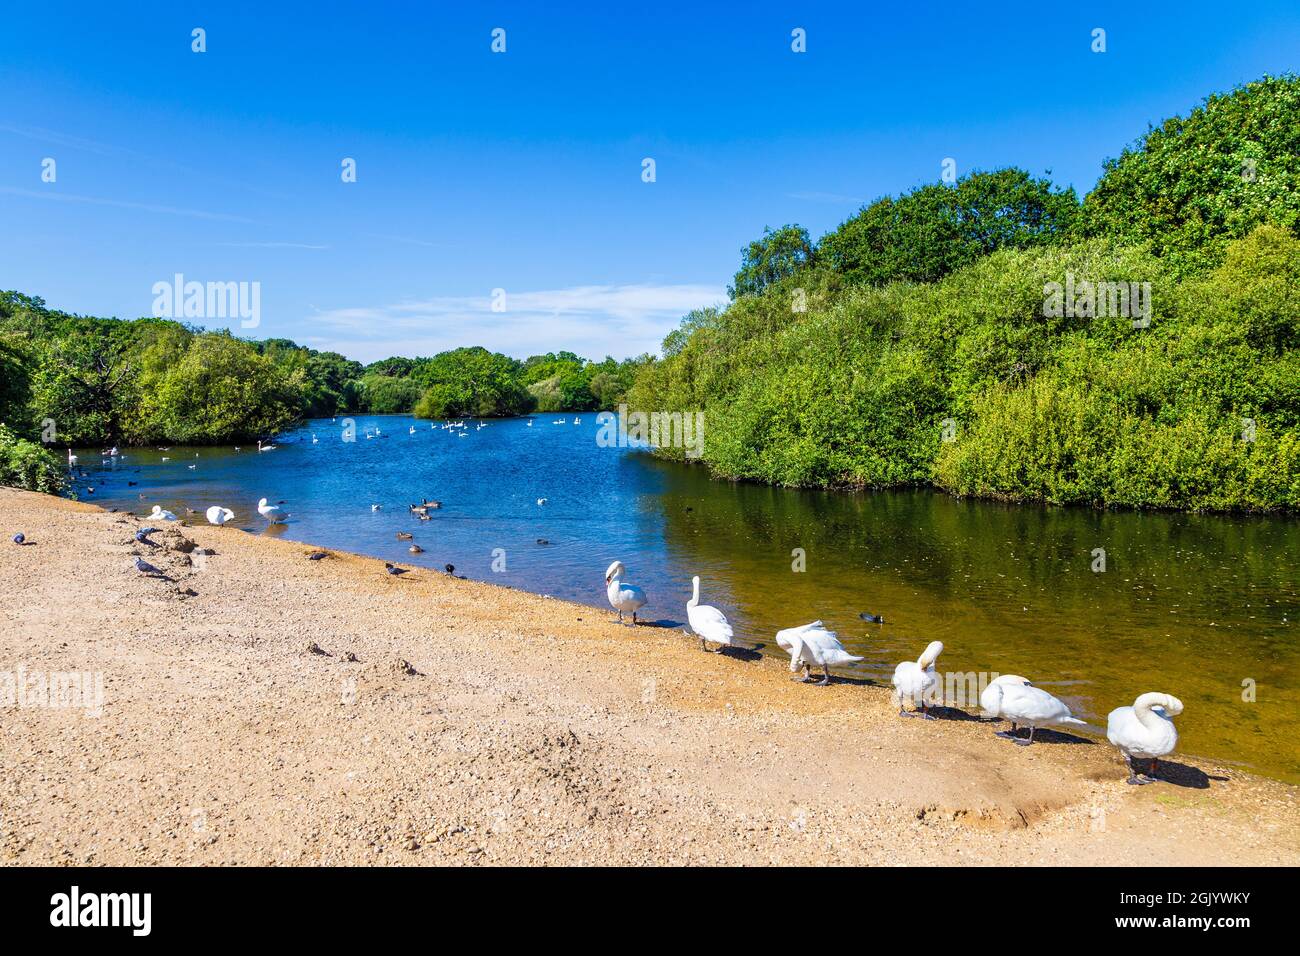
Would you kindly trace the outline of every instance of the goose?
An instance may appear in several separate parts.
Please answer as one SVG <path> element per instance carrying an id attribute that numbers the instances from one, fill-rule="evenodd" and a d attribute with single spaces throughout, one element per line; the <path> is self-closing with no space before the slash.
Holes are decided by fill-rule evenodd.
<path id="1" fill-rule="evenodd" d="M 616 560 L 609 567 L 606 574 L 607 596 L 610 604 L 618 613 L 618 622 L 623 623 L 623 613 L 631 613 L 633 627 L 636 623 L 636 611 L 646 604 L 646 596 L 641 588 L 623 582 L 622 577 L 625 571 L 624 563 Z"/>
<path id="2" fill-rule="evenodd" d="M 409 548 L 409 552 L 414 554 L 423 553 L 423 548 L 416 544 L 412 544 Z"/>
<path id="3" fill-rule="evenodd" d="M 821 666 L 825 677 L 816 686 L 827 686 L 830 682 L 829 666 L 854 663 L 864 659 L 859 656 L 850 655 L 845 649 L 835 633 L 827 629 L 819 620 L 802 626 L 778 631 L 776 637 L 777 644 L 791 655 L 790 670 L 795 673 L 802 668 L 803 676 L 791 678 L 805 683 L 812 682 L 810 671 L 813 665 Z"/>
<path id="4" fill-rule="evenodd" d="M 693 576 L 693 597 L 687 602 L 687 615 L 690 626 L 700 638 L 702 650 L 708 650 L 707 641 L 721 645 L 716 652 L 721 653 L 724 646 L 739 646 L 734 637 L 733 629 L 721 611 L 712 606 L 699 604 L 700 580 L 699 576 Z"/>
<path id="5" fill-rule="evenodd" d="M 151 520 L 172 521 L 176 521 L 177 517 L 173 512 L 163 509 L 158 505 L 154 505 L 151 513 L 147 517 Z"/>
<path id="6" fill-rule="evenodd" d="M 895 670 L 892 682 L 895 689 L 894 694 L 901 716 L 919 716 L 924 719 L 934 719 L 928 712 L 928 702 L 938 684 L 938 679 L 934 663 L 943 650 L 944 645 L 938 641 L 932 641 L 916 662 L 908 661 L 899 663 Z M 902 701 L 910 696 L 920 711 L 905 711 Z"/>
<path id="7" fill-rule="evenodd" d="M 1053 726 L 1069 724 L 1084 725 L 1084 721 L 1074 718 L 1065 704 L 1052 695 L 1017 678 L 1005 682 L 1000 677 L 990 684 L 981 696 L 981 705 L 988 711 L 1012 721 L 1014 728 L 1017 723 L 1029 726 L 1029 735 L 1027 739 L 1015 737 L 1015 729 L 997 734 L 1022 746 L 1032 745 L 1034 732 L 1039 726 Z"/>
<path id="8" fill-rule="evenodd" d="M 398 540 L 411 540 L 413 537 L 413 533 L 399 531 L 395 534 Z"/>
<path id="9" fill-rule="evenodd" d="M 285 516 L 278 505 L 272 505 L 268 504 L 268 499 L 260 498 L 257 508 L 258 512 L 272 524 L 279 523 Z"/>
<path id="10" fill-rule="evenodd" d="M 1133 705 L 1117 708 L 1108 715 L 1107 738 L 1124 754 L 1130 773 L 1127 783 L 1131 785 L 1143 785 L 1155 782 L 1155 774 L 1159 758 L 1172 752 L 1177 745 L 1178 734 L 1172 718 L 1183 712 L 1183 704 L 1178 698 L 1165 694 L 1152 692 L 1137 697 Z M 1149 761 L 1148 773 L 1139 774 L 1134 766 L 1135 758 Z"/>
<path id="11" fill-rule="evenodd" d="M 232 510 L 219 506 L 214 505 L 207 509 L 206 516 L 209 523 L 218 526 L 222 526 L 229 521 L 233 520 L 235 516 Z"/>

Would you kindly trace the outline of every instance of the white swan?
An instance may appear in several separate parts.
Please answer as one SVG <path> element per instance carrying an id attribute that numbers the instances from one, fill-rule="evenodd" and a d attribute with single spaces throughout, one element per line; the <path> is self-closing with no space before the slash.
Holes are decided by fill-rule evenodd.
<path id="1" fill-rule="evenodd" d="M 1012 730 L 1000 732 L 996 735 L 1013 740 L 1017 745 L 1027 746 L 1032 744 L 1034 732 L 1038 727 L 1063 725 L 1067 724 L 1084 725 L 1084 721 L 1074 718 L 1065 704 L 1054 696 L 1015 677 L 1010 681 L 1004 681 L 1001 677 L 990 683 L 981 696 L 981 704 L 985 711 L 1012 721 Z M 1027 740 L 1015 736 L 1016 724 L 1022 724 L 1030 728 Z"/>
<path id="2" fill-rule="evenodd" d="M 209 523 L 214 525 L 221 526 L 227 522 L 233 520 L 235 516 L 232 510 L 219 506 L 214 505 L 207 509 L 206 516 Z"/>
<path id="3" fill-rule="evenodd" d="M 264 452 L 274 450 L 278 447 L 274 444 L 270 444 L 264 445 L 262 441 L 258 439 L 258 452 Z"/>
<path id="4" fill-rule="evenodd" d="M 632 613 L 632 625 L 636 625 L 636 611 L 646 604 L 646 597 L 641 588 L 623 582 L 622 577 L 626 568 L 621 561 L 614 561 L 609 567 L 606 574 L 607 596 L 611 605 L 618 613 L 618 622 L 623 623 L 623 613 Z"/>
<path id="5" fill-rule="evenodd" d="M 1158 758 L 1171 753 L 1177 745 L 1178 734 L 1172 718 L 1183 712 L 1183 704 L 1179 699 L 1170 695 L 1152 692 L 1139 696 L 1132 705 L 1115 709 L 1108 714 L 1107 737 L 1125 756 L 1130 772 L 1127 784 L 1142 785 L 1154 782 Z M 1133 758 L 1151 761 L 1147 773 L 1139 774 L 1134 767 Z"/>
<path id="6" fill-rule="evenodd" d="M 1028 679 L 1017 675 L 1000 675 L 990 682 L 980 694 L 981 717 L 996 719 L 1001 716 L 998 709 L 1001 698 L 995 688 L 1005 684 L 1020 685 L 1029 685 L 1033 683 Z M 1012 721 L 1012 730 L 1016 730 L 1016 723 Z"/>
<path id="7" fill-rule="evenodd" d="M 177 520 L 177 516 L 170 511 L 164 510 L 158 505 L 154 505 L 152 511 L 148 517 L 152 520 L 173 521 Z"/>
<path id="8" fill-rule="evenodd" d="M 848 664 L 861 661 L 862 657 L 849 654 L 845 649 L 835 633 L 829 630 L 819 620 L 802 626 L 778 631 L 775 637 L 778 645 L 791 654 L 790 670 L 795 673 L 802 668 L 802 677 L 791 678 L 806 683 L 811 681 L 811 666 L 821 666 L 825 677 L 816 686 L 827 686 L 830 682 L 829 666 Z"/>
<path id="9" fill-rule="evenodd" d="M 547 504 L 548 499 L 544 498 L 538 498 L 536 501 L 537 506 L 541 507 Z"/>
<path id="10" fill-rule="evenodd" d="M 272 524 L 279 523 L 285 516 L 278 505 L 268 505 L 268 501 L 265 497 L 260 499 L 257 508 L 259 514 L 266 518 Z"/>
<path id="11" fill-rule="evenodd" d="M 700 638 L 702 650 L 708 650 L 706 641 L 725 646 L 740 646 L 734 638 L 733 629 L 721 611 L 712 606 L 699 604 L 700 594 L 700 576 L 693 576 L 693 596 L 687 603 L 687 615 L 690 626 Z M 723 647 L 719 647 L 717 652 L 721 652 Z"/>
<path id="12" fill-rule="evenodd" d="M 938 656 L 942 653 L 944 645 L 938 641 L 932 641 L 916 662 L 908 661 L 897 664 L 892 681 L 895 690 L 893 695 L 899 708 L 899 714 L 905 716 L 919 716 L 925 719 L 933 719 L 928 713 L 928 703 L 933 697 L 934 691 L 938 684 L 938 679 L 934 664 Z M 903 702 L 904 698 L 911 698 L 919 710 L 909 712 L 904 709 Z"/>

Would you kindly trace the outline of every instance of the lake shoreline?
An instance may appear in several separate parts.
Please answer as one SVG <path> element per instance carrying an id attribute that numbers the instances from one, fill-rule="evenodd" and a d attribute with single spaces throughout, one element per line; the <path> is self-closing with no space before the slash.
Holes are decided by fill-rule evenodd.
<path id="1" fill-rule="evenodd" d="M 854 679 L 819 688 L 793 683 L 782 661 L 745 654 L 705 654 L 676 628 L 618 627 L 608 611 L 426 570 L 389 576 L 382 561 L 339 551 L 309 562 L 310 545 L 206 526 L 164 528 L 156 551 L 133 541 L 141 519 L 90 504 L 0 488 L 0 573 L 8 580 L 0 638 L 0 672 L 102 674 L 102 714 L 38 705 L 3 710 L 7 736 L 0 771 L 13 785 L 0 794 L 0 863 L 235 864 L 787 863 L 1297 865 L 1300 861 L 1300 788 L 1176 752 L 1156 786 L 1128 788 L 1118 755 L 1102 740 L 1044 733 L 1033 747 L 1018 749 L 992 736 L 997 727 L 953 712 L 936 721 L 899 720 L 882 685 Z M 140 575 L 131 563 L 137 554 L 165 571 L 171 582 Z M 33 543 L 19 548 L 7 540 L 19 530 Z"/>

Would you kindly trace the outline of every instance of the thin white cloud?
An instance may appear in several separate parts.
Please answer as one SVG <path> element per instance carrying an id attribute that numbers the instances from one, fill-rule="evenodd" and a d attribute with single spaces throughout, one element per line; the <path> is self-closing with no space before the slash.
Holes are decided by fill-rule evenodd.
<path id="1" fill-rule="evenodd" d="M 30 190 L 13 187 L 0 187 L 0 193 L 37 199 L 66 202 L 92 204 L 204 219 L 248 223 L 253 220 L 227 214 L 175 207 L 77 195 L 55 191 Z"/>
<path id="2" fill-rule="evenodd" d="M 308 319 L 314 329 L 312 347 L 337 351 L 365 362 L 393 355 L 429 355 L 456 347 L 478 345 L 518 357 L 564 349 L 597 360 L 609 354 L 619 359 L 657 350 L 663 338 L 690 310 L 726 302 L 725 289 L 713 285 L 642 285 L 584 286 L 562 289 L 515 292 L 505 289 L 504 311 L 494 312 L 491 293 L 480 296 L 440 297 L 381 306 L 364 306 L 323 310 Z"/>

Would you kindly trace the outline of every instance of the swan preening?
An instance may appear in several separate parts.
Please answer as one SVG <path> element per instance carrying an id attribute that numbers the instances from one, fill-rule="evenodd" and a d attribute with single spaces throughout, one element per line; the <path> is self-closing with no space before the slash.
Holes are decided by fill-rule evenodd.
<path id="1" fill-rule="evenodd" d="M 229 521 L 233 520 L 235 516 L 232 510 L 219 506 L 214 505 L 208 508 L 206 512 L 206 517 L 209 523 L 218 526 L 222 526 Z"/>
<path id="2" fill-rule="evenodd" d="M 158 505 L 154 505 L 152 510 L 148 518 L 152 520 L 173 521 L 177 520 L 176 515 L 170 511 L 164 510 Z"/>
<path id="3" fill-rule="evenodd" d="M 641 588 L 623 582 L 622 577 L 626 569 L 621 561 L 614 561 L 607 570 L 605 578 L 608 598 L 611 605 L 618 613 L 618 621 L 622 624 L 624 612 L 632 615 L 632 625 L 636 625 L 636 611 L 646 604 L 646 597 Z"/>
<path id="4" fill-rule="evenodd" d="M 776 635 L 777 644 L 791 654 L 790 671 L 795 672 L 802 668 L 803 676 L 794 678 L 806 683 L 812 680 L 810 671 L 812 666 L 821 666 L 825 677 L 816 686 L 827 686 L 830 682 L 829 666 L 854 663 L 864 659 L 859 656 L 850 655 L 845 649 L 835 633 L 829 630 L 819 620 L 802 626 L 778 631 Z"/>
<path id="5" fill-rule="evenodd" d="M 998 734 L 1023 746 L 1032 745 L 1034 732 L 1038 727 L 1055 726 L 1069 724 L 1084 725 L 1084 721 L 1074 718 L 1065 704 L 1054 696 L 1030 684 L 1025 678 L 1014 675 L 1002 675 L 992 681 L 980 695 L 981 706 L 986 715 L 1006 718 L 1012 722 L 1012 729 Z M 1028 739 L 1021 739 L 1015 735 L 1019 723 L 1029 727 Z"/>
<path id="6" fill-rule="evenodd" d="M 938 684 L 938 678 L 934 665 L 944 646 L 941 641 L 933 641 L 926 648 L 916 662 L 906 661 L 898 664 L 893 675 L 894 696 L 901 716 L 918 716 L 924 719 L 934 719 L 928 712 L 928 705 Z M 918 709 L 910 712 L 905 710 L 903 703 L 904 698 L 911 698 Z"/>
<path id="7" fill-rule="evenodd" d="M 1172 718 L 1182 713 L 1183 705 L 1179 699 L 1170 695 L 1152 692 L 1143 694 L 1136 699 L 1133 705 L 1117 708 L 1108 714 L 1107 739 L 1119 749 L 1126 759 L 1130 773 L 1127 784 L 1142 785 L 1155 782 L 1155 772 L 1159 758 L 1173 751 L 1178 741 L 1178 734 Z M 1134 759 L 1150 761 L 1146 773 L 1139 773 L 1134 765 Z"/>
<path id="8" fill-rule="evenodd" d="M 268 499 L 262 497 L 258 503 L 257 510 L 269 523 L 274 524 L 281 523 L 286 516 L 278 505 L 272 505 L 268 504 Z"/>
<path id="9" fill-rule="evenodd" d="M 701 648 L 708 651 L 707 642 L 719 644 L 718 653 L 726 646 L 740 646 L 734 638 L 733 629 L 721 611 L 712 606 L 699 604 L 700 596 L 700 579 L 698 575 L 692 578 L 693 588 L 692 598 L 687 602 L 687 614 L 689 623 L 692 629 L 701 640 Z"/>

